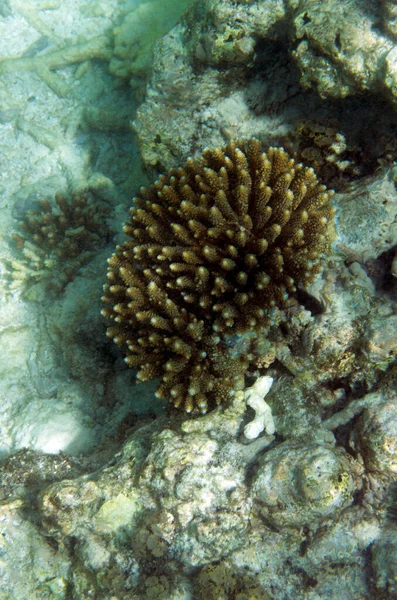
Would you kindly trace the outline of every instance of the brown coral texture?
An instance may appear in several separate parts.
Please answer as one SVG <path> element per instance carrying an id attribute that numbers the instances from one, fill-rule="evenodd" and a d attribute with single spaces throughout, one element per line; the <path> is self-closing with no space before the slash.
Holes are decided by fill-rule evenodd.
<path id="1" fill-rule="evenodd" d="M 233 351 L 232 341 L 250 331 L 257 332 L 269 324 L 272 307 L 280 307 L 297 286 L 307 286 L 320 271 L 322 259 L 330 252 L 333 236 L 334 208 L 329 204 L 332 193 L 319 183 L 313 170 L 297 163 L 282 148 L 271 148 L 264 152 L 258 139 L 251 139 L 247 142 L 229 143 L 224 149 L 205 149 L 199 161 L 189 158 L 184 167 L 171 170 L 148 189 L 142 188 L 130 211 L 130 219 L 123 229 L 130 239 L 118 247 L 109 261 L 108 284 L 104 286 L 104 302 L 108 305 L 101 313 L 113 322 L 107 333 L 117 344 L 125 348 L 127 365 L 138 369 L 137 378 L 141 381 L 161 377 L 157 395 L 188 411 L 197 410 L 204 412 L 229 398 L 249 363 L 249 355 Z"/>
<path id="2" fill-rule="evenodd" d="M 25 282 L 26 287 L 40 281 L 45 283 L 47 289 L 59 294 L 69 281 L 73 279 L 80 268 L 88 262 L 109 237 L 110 233 L 106 223 L 108 208 L 96 200 L 95 194 L 88 190 L 73 193 L 70 201 L 63 193 L 57 193 L 55 197 L 56 206 L 47 199 L 40 202 L 40 210 L 28 210 L 21 224 L 21 231 L 12 233 L 12 238 L 19 253 L 19 260 L 12 263 L 13 278 L 13 287 Z"/>

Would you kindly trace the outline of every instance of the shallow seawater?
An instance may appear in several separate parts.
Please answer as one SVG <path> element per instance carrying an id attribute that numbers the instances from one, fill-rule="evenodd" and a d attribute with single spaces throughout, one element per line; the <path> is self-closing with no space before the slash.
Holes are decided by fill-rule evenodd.
<path id="1" fill-rule="evenodd" d="M 0 600 L 86 600 L 212 600 L 349 600 L 397 597 L 396 459 L 397 451 L 397 137 L 397 18 L 395 1 L 324 0 L 311 2 L 242 0 L 4 0 L 0 2 L 0 496 L 1 549 Z M 274 162 L 268 176 L 263 152 Z"/>

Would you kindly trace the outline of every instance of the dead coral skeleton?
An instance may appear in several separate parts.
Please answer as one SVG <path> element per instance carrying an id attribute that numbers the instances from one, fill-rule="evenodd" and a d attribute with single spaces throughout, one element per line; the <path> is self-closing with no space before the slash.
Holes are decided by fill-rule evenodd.
<path id="1" fill-rule="evenodd" d="M 130 212 L 131 218 L 123 230 L 131 239 L 118 247 L 109 261 L 108 284 L 104 286 L 104 302 L 108 305 L 101 313 L 113 322 L 107 333 L 117 344 L 126 348 L 126 364 L 138 369 L 137 380 L 144 381 L 158 376 L 162 379 L 157 394 L 189 412 L 197 409 L 203 413 L 230 398 L 252 358 L 248 351 L 233 351 L 242 335 L 258 331 L 272 323 L 272 310 L 281 306 L 298 285 L 305 286 L 320 272 L 322 260 L 330 251 L 334 234 L 333 225 L 334 209 L 330 204 L 332 193 L 319 183 L 313 170 L 297 163 L 282 148 L 271 148 L 265 153 L 257 139 L 231 144 L 222 149 L 206 149 L 199 161 L 189 158 L 184 167 L 171 170 L 148 189 L 142 188 Z"/>

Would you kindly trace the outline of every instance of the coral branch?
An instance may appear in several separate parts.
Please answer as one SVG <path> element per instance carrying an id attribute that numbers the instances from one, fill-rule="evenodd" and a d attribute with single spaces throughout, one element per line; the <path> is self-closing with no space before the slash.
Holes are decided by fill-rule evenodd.
<path id="1" fill-rule="evenodd" d="M 125 231 L 132 240 L 117 248 L 109 263 L 109 284 L 105 286 L 104 301 L 110 305 L 101 312 L 114 323 L 107 334 L 127 350 L 126 364 L 139 368 L 138 379 L 143 380 L 162 374 L 158 395 L 169 398 L 175 406 L 203 411 L 228 399 L 249 362 L 249 355 L 234 355 L 230 337 L 252 330 L 257 331 L 269 324 L 271 308 L 282 304 L 297 287 L 309 284 L 321 270 L 322 258 L 331 251 L 334 210 L 330 205 L 331 192 L 319 184 L 313 170 L 295 162 L 283 149 L 271 148 L 265 154 L 258 140 L 252 139 L 247 142 L 231 143 L 223 149 L 205 150 L 200 160 L 189 159 L 183 168 L 173 169 L 135 199 Z"/>

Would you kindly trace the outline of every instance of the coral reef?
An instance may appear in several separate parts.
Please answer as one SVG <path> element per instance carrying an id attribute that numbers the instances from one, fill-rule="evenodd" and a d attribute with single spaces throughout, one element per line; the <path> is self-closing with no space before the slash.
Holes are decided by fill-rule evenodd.
<path id="1" fill-rule="evenodd" d="M 343 218 L 338 221 L 338 235 L 337 246 L 346 256 L 349 262 L 356 262 L 365 263 L 392 249 L 397 243 L 397 203 L 395 199 L 395 189 L 396 172 L 395 167 L 380 172 L 377 178 L 363 178 L 349 185 L 338 198 L 338 205 L 343 212 Z"/>
<path id="2" fill-rule="evenodd" d="M 285 442 L 263 455 L 259 462 L 259 467 L 253 482 L 252 492 L 255 500 L 259 503 L 261 514 L 277 527 L 290 526 L 305 526 L 314 527 L 317 521 L 338 513 L 353 501 L 353 493 L 358 487 L 355 481 L 353 463 L 345 451 L 322 444 L 298 444 Z"/>
<path id="3" fill-rule="evenodd" d="M 61 292 L 65 285 L 75 277 L 77 271 L 93 257 L 95 252 L 105 244 L 110 235 L 106 220 L 108 209 L 99 203 L 90 191 L 75 192 L 69 202 L 65 195 L 60 193 L 55 196 L 57 210 L 48 199 L 39 202 L 40 210 L 29 210 L 21 224 L 21 231 L 12 233 L 12 238 L 21 258 L 11 261 L 11 289 L 16 288 L 22 285 L 33 299 L 32 285 L 39 283 L 55 293 Z"/>
<path id="4" fill-rule="evenodd" d="M 371 174 L 379 166 L 377 160 L 396 155 L 396 115 L 390 105 L 396 102 L 396 66 L 394 41 L 379 26 L 381 16 L 370 0 L 349 0 L 343 4 L 329 0 L 318 5 L 310 0 L 298 3 L 293 0 L 283 1 L 237 3 L 226 0 L 208 0 L 193 7 L 182 22 L 155 44 L 153 73 L 144 102 L 139 106 L 134 124 L 139 141 L 145 166 L 154 171 L 169 169 L 203 146 L 219 146 L 236 137 L 259 136 L 265 145 L 281 145 L 286 148 L 286 142 L 299 124 L 311 122 L 317 131 L 304 150 L 322 167 L 320 171 L 315 168 L 318 177 L 327 176 L 326 184 L 332 187 L 339 176 L 345 180 L 363 174 Z M 345 99 L 342 109 L 336 99 Z M 351 19 L 344 18 L 347 13 L 354 15 Z M 335 15 L 335 19 L 329 20 L 329 14 Z M 324 135 L 317 130 L 324 127 Z M 317 141 L 326 145 L 319 148 Z"/>
<path id="5" fill-rule="evenodd" d="M 222 599 L 351 600 L 397 596 L 396 385 L 397 378 L 396 177 L 387 156 L 395 156 L 394 74 L 396 70 L 394 0 L 372 1 L 202 0 L 168 34 L 149 48 L 154 57 L 153 74 L 135 122 L 145 168 L 150 178 L 200 155 L 202 147 L 221 148 L 231 140 L 258 136 L 263 148 L 282 146 L 295 160 L 313 168 L 320 183 L 337 187 L 338 224 L 335 251 L 324 265 L 323 275 L 276 306 L 263 308 L 271 322 L 235 334 L 212 305 L 225 300 L 211 295 L 210 318 L 185 288 L 162 288 L 180 310 L 204 322 L 203 330 L 221 338 L 212 356 L 214 363 L 224 356 L 240 373 L 248 361 L 244 390 L 237 390 L 226 405 L 205 415 L 163 414 L 163 404 L 152 398 L 156 380 L 144 386 L 131 385 L 131 374 L 103 337 L 104 321 L 100 322 L 98 290 L 103 282 L 108 248 L 100 248 L 63 292 L 43 303 L 23 302 L 0 285 L 0 336 L 4 360 L 0 366 L 0 455 L 28 448 L 0 463 L 1 593 L 4 598 L 148 600 Z M 139 5 L 141 0 L 13 1 L 0 3 L 0 13 L 12 17 L 1 20 L 0 145 L 4 155 L 0 182 L 2 242 L 13 229 L 11 217 L 23 218 L 28 206 L 60 189 L 93 189 L 92 180 L 103 181 L 94 191 L 108 202 L 118 228 L 137 180 L 129 168 L 136 147 L 119 136 L 135 113 L 130 87 L 106 72 L 113 53 L 111 31 Z M 186 265 L 186 260 L 157 260 L 168 240 L 146 239 L 147 244 L 161 247 L 154 257 L 144 254 L 132 263 L 144 282 L 148 309 L 172 321 L 150 297 L 144 271 L 152 268 L 154 284 L 192 278 L 196 263 L 189 273 L 168 273 L 171 263 Z M 174 217 L 159 182 L 152 199 L 140 198 L 136 209 L 159 219 L 168 232 L 170 220 L 188 229 L 190 222 Z M 121 76 L 134 77 L 137 57 L 145 57 L 140 38 L 134 46 L 120 44 Z M 164 220 L 146 209 L 145 202 L 168 209 Z M 135 212 L 129 225 L 145 234 L 152 224 L 139 222 Z M 123 251 L 129 253 L 145 242 L 130 238 Z M 157 353 L 142 337 L 135 340 L 142 351 Z M 227 278 L 219 261 L 204 267 Z M 201 349 L 184 330 L 174 336 Z M 165 360 L 183 358 L 166 346 Z M 114 435 L 120 421 L 125 429 L 116 441 Z M 210 230 L 219 226 L 197 219 Z M 159 329 L 152 336 L 172 337 Z M 217 402 L 207 394 L 209 408 Z M 123 180 L 125 197 L 118 195 Z M 74 462 L 63 451 L 79 457 Z"/>
<path id="6" fill-rule="evenodd" d="M 371 554 L 373 569 L 373 578 L 376 588 L 385 594 L 385 597 L 394 599 L 397 595 L 397 491 L 397 486 L 394 472 L 394 479 L 389 488 L 387 496 L 388 504 L 384 524 L 379 536 L 375 541 L 371 549 Z"/>
<path id="7" fill-rule="evenodd" d="M 306 0 L 301 3 L 299 12 L 293 17 L 293 25 L 296 48 L 293 53 L 300 72 L 302 86 L 309 88 L 314 87 L 322 98 L 342 98 L 360 91 L 379 89 L 380 80 L 387 85 L 388 77 L 395 79 L 395 68 L 385 70 L 385 54 L 387 65 L 388 53 L 393 55 L 393 42 L 379 31 L 375 31 L 374 24 L 378 17 L 377 10 L 368 2 L 364 5 L 357 0 L 349 0 L 342 5 L 331 0 L 327 0 L 313 10 L 313 4 Z M 354 18 L 347 23 L 345 16 L 353 12 Z M 329 10 L 333 11 L 333 19 L 329 19 Z M 342 28 L 341 23 L 345 24 Z"/>
<path id="8" fill-rule="evenodd" d="M 397 399 L 395 393 L 389 392 L 389 398 L 379 398 L 377 406 L 372 406 L 365 409 L 358 422 L 353 436 L 355 445 L 364 457 L 365 463 L 369 471 L 380 473 L 391 481 L 395 481 L 397 473 Z"/>
<path id="9" fill-rule="evenodd" d="M 0 465 L 1 484 L 0 485 L 0 498 L 2 499 L 13 496 L 16 486 L 18 487 L 18 498 L 31 495 L 33 491 L 38 491 L 51 482 L 58 481 L 67 478 L 71 479 L 83 473 L 82 466 L 65 454 L 48 454 L 26 449 L 22 449 L 11 456 L 1 460 Z"/>
<path id="10" fill-rule="evenodd" d="M 320 180 L 337 191 L 344 189 L 349 182 L 372 173 L 382 166 L 393 166 L 397 156 L 397 147 L 395 143 L 394 127 L 386 128 L 379 135 L 376 125 L 369 120 L 359 136 L 338 116 L 334 118 L 318 121 L 305 120 L 297 124 L 284 144 L 285 148 L 296 157 L 313 167 Z"/>
<path id="11" fill-rule="evenodd" d="M 321 269 L 322 260 L 330 251 L 334 234 L 333 225 L 334 209 L 330 204 L 331 192 L 318 182 L 313 170 L 295 162 L 283 149 L 270 148 L 266 154 L 257 139 L 231 144 L 222 149 L 205 150 L 200 161 L 189 159 L 183 168 L 171 170 L 148 189 L 142 188 L 130 212 L 131 218 L 123 230 L 132 240 L 119 247 L 109 261 L 108 279 L 103 300 L 111 306 L 101 313 L 115 323 L 108 329 L 108 336 L 127 349 L 126 364 L 139 369 L 137 377 L 141 382 L 161 375 L 158 397 L 168 397 L 176 407 L 182 406 L 189 412 L 195 408 L 204 412 L 228 399 L 249 362 L 249 354 L 233 350 L 235 335 L 260 330 L 272 322 L 271 310 L 282 305 L 290 294 L 312 282 Z"/>
<path id="12" fill-rule="evenodd" d="M 111 462 L 88 477 L 82 476 L 47 486 L 39 498 L 39 511 L 45 531 L 54 538 L 61 548 L 69 548 L 72 539 L 75 564 L 71 589 L 79 590 L 80 598 L 97 588 L 120 599 L 130 594 L 140 600 L 148 598 L 180 598 L 178 590 L 190 588 L 198 598 L 217 598 L 262 599 L 269 597 L 309 600 L 311 587 L 339 589 L 339 580 L 347 564 L 355 581 L 350 594 L 338 596 L 352 600 L 366 589 L 366 572 L 364 568 L 368 547 L 378 535 L 379 527 L 376 518 L 367 514 L 357 502 L 362 485 L 362 464 L 336 444 L 331 432 L 327 441 L 290 440 L 266 449 L 263 437 L 247 444 L 236 439 L 244 424 L 244 393 L 240 390 L 222 416 L 215 411 L 195 419 L 185 417 L 181 427 L 164 416 L 138 427 Z M 316 435 L 325 433 L 319 424 Z M 333 565 L 329 572 L 326 567 L 331 561 Z M 318 597 L 327 598 L 324 590 Z"/>
<path id="13" fill-rule="evenodd" d="M 202 568 L 196 578 L 194 587 L 198 600 L 228 600 L 233 597 L 237 600 L 270 600 L 271 596 L 256 582 L 254 578 L 246 575 L 243 569 L 239 572 L 226 563 L 222 562 L 220 563 L 210 564 Z"/>
<path id="14" fill-rule="evenodd" d="M 328 125 L 318 122 L 305 121 L 297 125 L 292 138 L 292 148 L 296 145 L 297 156 L 307 164 L 313 167 L 320 180 L 326 182 L 336 188 L 342 179 L 346 181 L 361 174 L 363 166 L 358 159 L 361 158 L 358 148 L 350 146 L 345 135 L 339 129 L 337 123 Z"/>
<path id="15" fill-rule="evenodd" d="M 396 0 L 382 0 L 381 4 L 382 6 L 382 15 L 383 25 L 387 32 L 392 38 L 392 39 L 396 39 L 397 33 L 397 4 Z"/>

